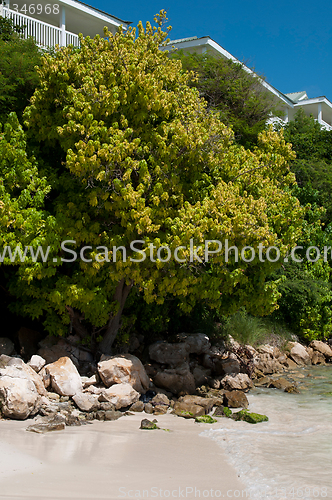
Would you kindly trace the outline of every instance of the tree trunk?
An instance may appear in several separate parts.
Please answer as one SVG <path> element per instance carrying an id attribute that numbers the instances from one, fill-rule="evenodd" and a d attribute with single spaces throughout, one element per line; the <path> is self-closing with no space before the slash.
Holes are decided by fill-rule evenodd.
<path id="1" fill-rule="evenodd" d="M 68 312 L 71 319 L 71 323 L 72 327 L 75 331 L 80 337 L 82 340 L 90 334 L 81 322 L 84 318 L 84 316 L 82 316 L 76 311 L 74 311 L 72 307 L 68 306 L 66 306 L 66 308 Z"/>
<path id="2" fill-rule="evenodd" d="M 107 328 L 102 341 L 100 344 L 100 349 L 102 353 L 107 354 L 112 354 L 112 346 L 118 332 L 120 325 L 120 321 L 125 303 L 133 284 L 127 285 L 126 284 L 124 279 L 119 282 L 116 288 L 114 296 L 114 300 L 118 302 L 119 306 L 117 313 L 113 316 L 111 316 L 108 323 Z"/>

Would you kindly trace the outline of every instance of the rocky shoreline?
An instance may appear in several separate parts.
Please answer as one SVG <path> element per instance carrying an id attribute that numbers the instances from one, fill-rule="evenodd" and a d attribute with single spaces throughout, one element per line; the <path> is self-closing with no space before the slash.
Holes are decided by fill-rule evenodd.
<path id="1" fill-rule="evenodd" d="M 111 421 L 132 413 L 142 412 L 142 417 L 147 415 L 156 416 L 170 413 L 185 418 L 192 418 L 200 422 L 212 423 L 216 417 L 225 417 L 255 423 L 267 420 L 266 416 L 253 414 L 248 411 L 248 401 L 246 394 L 251 388 L 263 386 L 295 393 L 299 391 L 290 372 L 304 366 L 330 363 L 332 359 L 332 349 L 328 344 L 320 341 L 312 341 L 308 347 L 296 342 L 289 342 L 282 351 L 276 346 L 265 344 L 256 349 L 249 345 L 243 346 L 231 339 L 227 346 L 223 344 L 212 346 L 208 337 L 203 334 L 181 334 L 175 343 L 157 342 L 149 346 L 149 359 L 144 365 L 136 355 L 128 353 L 111 356 L 102 355 L 96 364 L 91 354 L 78 346 L 75 337 L 69 337 L 65 340 L 48 337 L 39 343 L 39 350 L 26 362 L 14 353 L 9 339 L 0 338 L 0 419 L 31 420 L 27 430 L 40 433 L 56 430 L 63 430 L 67 426 L 87 424 L 94 420 Z M 144 428 L 158 428 L 155 424 Z"/>

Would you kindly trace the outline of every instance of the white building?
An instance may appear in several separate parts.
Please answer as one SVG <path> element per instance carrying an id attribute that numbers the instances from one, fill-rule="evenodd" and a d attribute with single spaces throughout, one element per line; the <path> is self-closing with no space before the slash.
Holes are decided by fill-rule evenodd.
<path id="1" fill-rule="evenodd" d="M 262 79 L 262 84 L 266 90 L 275 96 L 277 100 L 279 109 L 284 112 L 284 122 L 294 119 L 295 114 L 298 108 L 302 107 L 307 116 L 311 114 L 326 130 L 332 130 L 332 103 L 324 96 L 309 99 L 305 91 L 284 94 Z M 169 45 L 163 49 L 171 50 L 172 46 L 176 49 L 199 54 L 209 53 L 217 57 L 221 57 L 232 60 L 233 62 L 240 63 L 236 58 L 208 36 L 199 38 L 195 37 L 179 39 L 171 41 Z M 254 73 L 250 69 L 241 63 L 247 72 Z"/>
<path id="2" fill-rule="evenodd" d="M 14 24 L 26 27 L 24 34 L 27 37 L 31 36 L 35 38 L 37 44 L 42 48 L 53 47 L 58 44 L 60 46 L 66 46 L 70 44 L 78 47 L 79 43 L 78 33 L 82 33 L 84 37 L 89 36 L 93 38 L 97 33 L 103 36 L 103 30 L 105 26 L 114 34 L 120 25 L 126 29 L 130 23 L 117 18 L 77 0 L 52 0 L 52 2 L 45 0 L 25 1 L 27 0 L 2 0 L 2 5 L 0 2 L 0 16 L 7 17 L 13 20 Z"/>

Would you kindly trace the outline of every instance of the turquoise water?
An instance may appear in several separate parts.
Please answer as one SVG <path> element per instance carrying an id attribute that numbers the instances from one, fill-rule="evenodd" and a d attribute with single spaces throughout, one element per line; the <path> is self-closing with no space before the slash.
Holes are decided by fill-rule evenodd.
<path id="1" fill-rule="evenodd" d="M 301 394 L 289 394 L 276 389 L 256 388 L 248 394 L 250 411 L 266 414 L 269 418 L 269 422 L 252 425 L 245 422 L 235 422 L 229 419 L 221 419 L 219 428 L 205 431 L 203 435 L 216 441 L 225 450 L 228 460 L 237 470 L 239 476 L 247 488 L 245 492 L 238 492 L 238 498 L 289 500 L 301 499 L 332 498 L 332 365 L 321 367 L 313 367 L 300 369 L 288 374 L 297 382 Z"/>

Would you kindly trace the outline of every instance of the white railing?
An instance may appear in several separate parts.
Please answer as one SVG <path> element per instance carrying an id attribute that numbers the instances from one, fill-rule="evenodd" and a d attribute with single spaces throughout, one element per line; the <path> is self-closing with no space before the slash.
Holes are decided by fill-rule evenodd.
<path id="1" fill-rule="evenodd" d="M 24 34 L 24 38 L 33 37 L 35 40 L 37 45 L 43 48 L 53 47 L 56 45 L 62 45 L 62 30 L 57 27 L 30 17 L 7 8 L 3 6 L 3 16 L 11 19 L 16 26 L 25 27 Z M 79 46 L 79 39 L 78 35 L 66 31 L 65 34 L 66 45 L 72 44 L 75 46 Z"/>
<path id="2" fill-rule="evenodd" d="M 332 125 L 329 124 L 323 120 L 321 120 L 320 124 L 322 127 L 323 128 L 326 130 L 331 131 L 332 129 Z"/>

